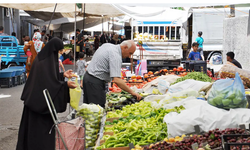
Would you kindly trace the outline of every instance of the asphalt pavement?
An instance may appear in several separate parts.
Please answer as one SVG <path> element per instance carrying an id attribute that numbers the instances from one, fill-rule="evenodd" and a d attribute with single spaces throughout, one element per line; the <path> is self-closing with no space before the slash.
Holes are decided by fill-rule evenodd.
<path id="1" fill-rule="evenodd" d="M 17 141 L 18 133 L 18 131 L 21 119 L 23 108 L 23 101 L 20 100 L 21 95 L 24 87 L 24 83 L 23 85 L 19 85 L 11 88 L 0 88 L 0 114 L 1 112 L 0 119 L 0 150 L 15 150 Z M 67 117 L 71 111 L 72 110 L 68 107 L 66 111 L 63 113 L 59 114 L 60 121 L 67 120 L 66 116 Z M 65 70 L 72 69 L 73 69 L 73 65 L 65 65 Z M 89 58 L 86 60 L 88 61 L 91 59 Z M 82 104 L 82 97 L 80 101 Z"/>

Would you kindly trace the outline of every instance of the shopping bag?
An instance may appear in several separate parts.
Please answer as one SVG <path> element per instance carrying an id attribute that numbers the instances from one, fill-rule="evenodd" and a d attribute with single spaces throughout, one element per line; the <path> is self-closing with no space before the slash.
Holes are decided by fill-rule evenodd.
<path id="1" fill-rule="evenodd" d="M 77 118 L 69 121 L 59 123 L 58 126 L 58 127 L 63 139 L 64 139 L 65 143 L 67 146 L 68 150 L 84 150 L 85 148 L 85 132 L 84 121 L 81 116 Z M 59 131 L 58 133 L 56 129 L 56 150 L 65 150 L 65 147 L 59 135 Z"/>
<path id="2" fill-rule="evenodd" d="M 79 104 L 80 99 L 82 94 L 81 95 L 82 91 L 78 82 L 77 78 L 76 77 L 75 82 L 77 86 L 75 89 L 70 89 L 70 103 L 71 107 L 75 109 L 76 110 L 78 110 Z"/>
<path id="3" fill-rule="evenodd" d="M 76 48 L 76 52 L 80 52 L 80 46 L 77 46 Z"/>
<path id="4" fill-rule="evenodd" d="M 235 79 L 224 79 L 218 80 L 214 83 L 208 96 L 208 103 L 219 108 L 227 109 L 234 108 L 246 108 L 247 99 L 246 101 L 246 99 L 244 86 L 240 77 L 238 73 L 235 74 Z"/>

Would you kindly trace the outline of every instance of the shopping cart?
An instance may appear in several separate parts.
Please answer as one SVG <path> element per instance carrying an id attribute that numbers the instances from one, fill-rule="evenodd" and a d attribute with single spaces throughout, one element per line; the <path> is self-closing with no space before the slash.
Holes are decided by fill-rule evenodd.
<path id="1" fill-rule="evenodd" d="M 55 142 L 56 150 L 85 150 L 85 125 L 84 120 L 80 117 L 67 121 L 60 122 L 57 115 L 56 110 L 54 106 L 53 102 L 47 89 L 46 89 L 42 91 L 44 92 L 43 93 L 46 101 L 53 120 L 54 122 L 54 126 L 56 130 Z"/>

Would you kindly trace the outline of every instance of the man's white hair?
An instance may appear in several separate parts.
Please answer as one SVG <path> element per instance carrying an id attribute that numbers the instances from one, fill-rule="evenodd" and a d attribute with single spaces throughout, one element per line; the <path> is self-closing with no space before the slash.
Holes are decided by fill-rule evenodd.
<path id="1" fill-rule="evenodd" d="M 119 45 L 124 46 L 128 46 L 128 50 L 129 49 L 132 47 L 132 43 L 129 41 L 124 41 Z"/>

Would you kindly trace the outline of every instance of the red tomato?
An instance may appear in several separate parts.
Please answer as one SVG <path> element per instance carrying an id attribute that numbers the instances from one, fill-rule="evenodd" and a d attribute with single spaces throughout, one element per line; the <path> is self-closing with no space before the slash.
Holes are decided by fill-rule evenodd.
<path id="1" fill-rule="evenodd" d="M 109 91 L 112 91 L 113 89 L 113 87 L 109 87 Z"/>

